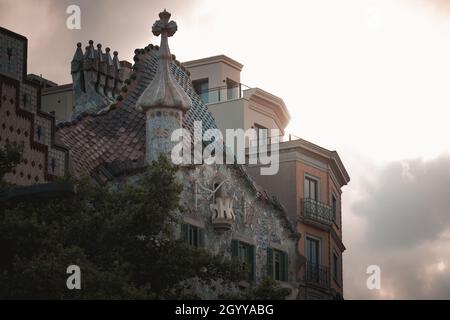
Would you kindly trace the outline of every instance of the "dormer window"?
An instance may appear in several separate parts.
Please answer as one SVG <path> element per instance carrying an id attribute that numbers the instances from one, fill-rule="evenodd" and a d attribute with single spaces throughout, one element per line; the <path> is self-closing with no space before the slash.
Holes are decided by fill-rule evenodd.
<path id="1" fill-rule="evenodd" d="M 22 96 L 22 100 L 23 108 L 25 109 L 29 109 L 31 106 L 31 98 L 29 94 L 25 93 Z"/>

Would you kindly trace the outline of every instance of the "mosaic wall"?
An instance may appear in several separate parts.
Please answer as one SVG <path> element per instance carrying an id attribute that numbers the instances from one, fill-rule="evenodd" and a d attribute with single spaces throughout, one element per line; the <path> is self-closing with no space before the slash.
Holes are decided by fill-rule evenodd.
<path id="1" fill-rule="evenodd" d="M 180 218 L 186 223 L 200 227 L 204 229 L 205 247 L 213 253 L 231 257 L 232 253 L 231 243 L 233 239 L 255 246 L 256 251 L 255 268 L 255 280 L 258 281 L 267 274 L 267 246 L 286 252 L 289 256 L 288 281 L 283 283 L 284 286 L 289 287 L 292 291 L 291 297 L 296 299 L 299 286 L 296 272 L 299 268 L 300 260 L 296 250 L 298 238 L 291 225 L 283 217 L 284 213 L 270 202 L 257 197 L 252 185 L 236 166 L 214 165 L 184 166 L 179 170 L 177 178 L 183 186 L 181 197 L 181 205 L 185 211 L 178 213 Z M 214 193 L 207 190 L 213 190 L 215 184 L 223 182 L 223 193 L 233 198 L 233 210 L 236 218 L 228 232 L 217 232 L 212 223 L 213 211 L 210 206 L 215 202 Z M 110 185 L 112 189 L 122 188 L 124 183 L 134 183 L 141 178 L 141 174 L 128 177 L 125 181 L 113 181 Z M 180 237 L 181 230 L 180 226 L 175 226 L 175 237 Z"/>
<path id="2" fill-rule="evenodd" d="M 0 148 L 9 143 L 14 144 L 24 144 L 23 161 L 10 173 L 6 174 L 7 181 L 21 185 L 26 185 L 47 182 L 51 176 L 62 176 L 66 173 L 67 159 L 68 155 L 66 150 L 55 145 L 53 132 L 54 128 L 53 123 L 54 119 L 49 115 L 41 113 L 39 109 L 40 96 L 38 88 L 24 81 L 23 76 L 26 72 L 26 59 L 25 55 L 27 42 L 26 38 L 4 29 L 0 28 L 0 137 Z"/>
<path id="3" fill-rule="evenodd" d="M 5 33 L 0 32 L 0 74 L 3 74 L 13 79 L 21 81 L 23 77 L 24 69 L 23 62 L 24 52 L 26 44 L 23 40 L 19 40 Z"/>

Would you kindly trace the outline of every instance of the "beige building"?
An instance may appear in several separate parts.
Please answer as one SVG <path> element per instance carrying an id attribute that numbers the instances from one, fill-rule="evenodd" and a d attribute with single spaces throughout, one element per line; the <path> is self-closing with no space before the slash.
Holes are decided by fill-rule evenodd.
<path id="1" fill-rule="evenodd" d="M 279 129 L 281 135 L 284 135 L 284 130 L 290 119 L 290 115 L 282 99 L 259 88 L 251 88 L 244 85 L 240 82 L 240 75 L 243 65 L 236 61 L 224 55 L 205 58 L 182 63 L 190 71 L 193 87 L 208 107 L 215 119 L 218 127 L 223 133 L 225 129 L 241 128 L 245 130 L 250 128 L 261 129 Z"/>
<path id="2" fill-rule="evenodd" d="M 259 165 L 248 165 L 247 169 L 257 183 L 277 197 L 287 211 L 291 221 L 295 223 L 300 239 L 297 244 L 297 251 L 307 259 L 296 275 L 300 282 L 299 297 L 306 299 L 338 299 L 343 297 L 342 254 L 345 249 L 342 239 L 342 214 L 341 210 L 342 188 L 351 180 L 337 153 L 323 148 L 305 140 L 290 135 L 281 138 L 279 148 L 279 172 L 275 175 L 260 175 Z M 285 134 L 285 129 L 290 119 L 289 113 L 282 99 L 258 88 L 248 88 L 240 83 L 240 75 L 243 65 L 226 56 L 221 55 L 183 63 L 191 73 L 194 87 L 214 117 L 219 129 L 256 128 L 279 129 L 282 136 Z"/>
<path id="3" fill-rule="evenodd" d="M 73 100 L 72 85 L 70 82 L 69 84 L 51 87 L 42 89 L 41 94 L 41 99 L 42 111 L 46 112 L 54 116 L 56 123 L 67 121 L 72 117 L 73 107 Z"/>

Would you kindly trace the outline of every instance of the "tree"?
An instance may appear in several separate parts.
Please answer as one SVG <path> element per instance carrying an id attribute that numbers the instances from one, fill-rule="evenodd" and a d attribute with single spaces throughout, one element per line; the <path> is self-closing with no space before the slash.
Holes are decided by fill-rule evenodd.
<path id="1" fill-rule="evenodd" d="M 86 178 L 74 182 L 77 192 L 73 197 L 46 200 L 0 204 L 0 298 L 123 298 L 163 298 L 183 280 L 197 277 L 201 279 L 219 278 L 229 281 L 238 281 L 240 276 L 231 262 L 202 250 L 193 248 L 180 241 L 174 240 L 171 233 L 177 222 L 175 213 L 179 208 L 179 196 L 182 188 L 175 180 L 176 168 L 163 157 L 152 165 L 140 181 L 116 190 L 96 185 Z M 82 275 L 82 290 L 68 290 L 65 285 L 67 277 L 66 267 L 73 264 L 79 265 Z"/>
<path id="2" fill-rule="evenodd" d="M 22 159 L 23 145 L 15 145 L 7 143 L 3 149 L 0 148 L 0 188 L 5 187 L 6 183 L 4 180 L 4 176 L 12 170 L 16 166 L 20 163 L 21 159 Z"/>
<path id="3" fill-rule="evenodd" d="M 26 298 L 31 299 L 130 299 L 203 298 L 191 288 L 193 283 L 199 283 L 209 289 L 220 286 L 222 290 L 218 290 L 217 297 L 230 288 L 234 290 L 236 297 L 252 298 L 259 297 L 252 290 L 240 290 L 238 284 L 245 276 L 234 262 L 201 249 L 194 248 L 179 240 L 175 240 L 172 233 L 178 222 L 176 212 L 180 210 L 179 199 L 181 188 L 175 177 L 177 170 L 165 157 L 160 157 L 148 170 L 139 181 L 116 188 L 98 186 L 87 178 L 72 180 L 77 190 L 74 196 L 45 200 L 31 200 L 15 203 L 7 202 L 0 203 L 0 299 Z M 78 265 L 81 270 L 81 290 L 68 290 L 66 286 L 66 270 L 69 265 Z M 7 155 L 3 158 L 17 161 L 17 157 Z M 5 170 L 13 167 L 5 161 Z"/>

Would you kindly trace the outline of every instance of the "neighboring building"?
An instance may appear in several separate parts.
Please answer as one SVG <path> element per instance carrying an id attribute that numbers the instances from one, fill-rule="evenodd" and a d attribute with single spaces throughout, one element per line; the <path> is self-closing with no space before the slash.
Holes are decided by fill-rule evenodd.
<path id="1" fill-rule="evenodd" d="M 10 173 L 5 176 L 6 181 L 22 185 L 27 185 L 44 183 L 56 177 L 61 177 L 68 171 L 68 150 L 55 142 L 54 117 L 41 111 L 40 94 L 41 86 L 35 82 L 33 77 L 27 79 L 27 39 L 20 35 L 0 27 L 0 148 L 9 143 L 16 145 L 22 143 L 24 147 L 22 162 Z"/>
<path id="2" fill-rule="evenodd" d="M 169 138 L 173 130 L 183 127 L 193 134 L 195 121 L 202 121 L 204 132 L 210 129 L 279 129 L 283 136 L 290 117 L 283 100 L 259 88 L 248 88 L 240 83 L 241 64 L 223 55 L 181 63 L 170 54 L 167 40 L 176 32 L 176 25 L 168 21 L 171 15 L 164 10 L 154 28 L 154 35 L 161 35 L 161 47 L 152 45 L 135 51 L 134 65 L 118 60 L 117 52 L 111 57 L 109 47 L 103 54 L 100 43 L 95 49 L 92 40 L 83 52 L 79 42 L 71 64 L 72 84 L 56 87 L 36 76 L 32 83 L 24 79 L 26 62 L 18 57 L 26 56 L 26 38 L 1 29 L 2 46 L 0 72 L 1 104 L 0 147 L 7 141 L 13 142 L 29 139 L 24 161 L 8 178 L 12 181 L 27 185 L 35 176 L 38 183 L 51 178 L 51 172 L 61 175 L 67 171 L 76 176 L 87 175 L 100 184 L 116 188 L 140 179 L 148 164 L 160 154 L 167 154 L 175 144 Z M 338 299 L 343 297 L 342 268 L 342 253 L 345 249 L 342 240 L 341 190 L 350 179 L 337 153 L 289 135 L 280 145 L 279 173 L 273 176 L 260 176 L 259 165 L 182 165 L 177 177 L 183 185 L 181 201 L 185 211 L 179 213 L 184 222 L 175 233 L 193 245 L 206 247 L 213 252 L 236 258 L 249 268 L 249 280 L 258 281 L 266 275 L 292 289 L 291 299 Z M 56 137 L 65 147 L 57 147 L 53 139 L 53 117 L 40 112 L 39 86 L 47 86 L 42 92 L 43 110 L 53 113 L 58 122 Z M 70 169 L 67 153 L 67 149 L 70 153 Z M 40 135 L 36 130 L 40 126 Z"/>
<path id="3" fill-rule="evenodd" d="M 202 121 L 203 132 L 217 127 L 214 118 L 194 89 L 188 71 L 169 53 L 168 38 L 176 32 L 176 23 L 169 22 L 170 14 L 165 11 L 160 13 L 160 20 L 153 25 L 154 35 L 161 35 L 161 47 L 151 45 L 135 51 L 133 71 L 124 82 L 126 86 L 116 96 L 117 103 L 105 103 L 104 97 L 96 90 L 86 90 L 76 104 L 76 109 L 82 111 L 73 121 L 58 124 L 57 137 L 71 150 L 71 173 L 76 176 L 88 175 L 101 184 L 116 188 L 140 179 L 147 166 L 161 154 L 169 154 L 175 144 L 170 138 L 172 131 L 183 127 L 192 135 L 195 121 Z M 242 165 L 200 165 L 181 165 L 177 178 L 183 186 L 181 201 L 184 211 L 178 213 L 184 222 L 176 228 L 175 235 L 195 246 L 202 246 L 214 253 L 238 259 L 248 272 L 248 282 L 257 282 L 265 276 L 272 277 L 291 289 L 291 298 L 297 298 L 300 284 L 297 275 L 304 259 L 297 251 L 299 236 L 294 225 L 288 218 L 288 214 L 276 199 L 255 184 Z M 88 69 L 84 63 L 99 64 L 101 57 L 91 43 L 83 53 L 79 44 L 72 63 L 75 95 L 76 97 L 81 73 L 87 78 L 86 74 L 75 71 Z M 88 61 L 78 57 L 95 57 Z"/>
<path id="4" fill-rule="evenodd" d="M 290 135 L 282 138 L 279 148 L 280 158 L 280 171 L 274 176 L 259 174 L 261 166 L 248 166 L 248 171 L 257 183 L 276 196 L 288 211 L 290 220 L 296 223 L 298 232 L 301 237 L 298 246 L 299 253 L 307 258 L 307 263 L 298 271 L 301 281 L 300 294 L 307 299 L 335 298 L 343 296 L 342 267 L 342 254 L 345 249 L 342 240 L 341 188 L 347 184 L 350 179 L 337 153 L 329 151 L 299 138 Z M 228 57 L 222 55 L 182 63 L 191 73 L 193 87 L 208 107 L 220 129 L 254 128 L 279 129 L 282 136 L 290 118 L 289 113 L 282 99 L 258 88 L 249 88 L 240 84 L 240 75 L 243 65 Z"/>
<path id="5" fill-rule="evenodd" d="M 57 85 L 57 84 L 49 80 L 42 77 L 43 76 L 38 76 L 34 74 L 28 74 L 27 76 L 27 80 L 32 83 L 38 86 L 42 89 L 54 87 L 58 86 Z"/>
<path id="6" fill-rule="evenodd" d="M 343 297 L 343 267 L 342 254 L 345 249 L 342 239 L 342 188 L 351 180 L 336 151 L 330 151 L 302 139 L 297 138 L 290 141 L 279 143 L 279 172 L 272 176 L 263 176 L 259 174 L 259 166 L 248 165 L 248 171 L 257 183 L 273 193 L 286 208 L 291 221 L 295 221 L 298 233 L 302 235 L 298 245 L 298 252 L 307 258 L 307 262 L 298 273 L 301 279 L 300 294 L 304 299 L 317 299 Z"/>
<path id="7" fill-rule="evenodd" d="M 54 116 L 57 123 L 68 121 L 72 118 L 73 110 L 73 90 L 71 82 L 70 84 L 55 86 L 42 89 L 41 94 L 41 109 L 46 112 Z"/>
<path id="8" fill-rule="evenodd" d="M 259 88 L 250 88 L 240 83 L 240 75 L 243 65 L 236 61 L 224 55 L 220 55 L 182 63 L 190 72 L 193 86 L 197 93 L 208 107 L 215 119 L 218 127 L 224 134 L 224 130 L 228 128 L 242 128 L 244 131 L 250 128 L 261 129 L 278 129 L 281 135 L 284 135 L 284 130 L 290 119 L 289 113 L 282 99 L 271 94 Z"/>

